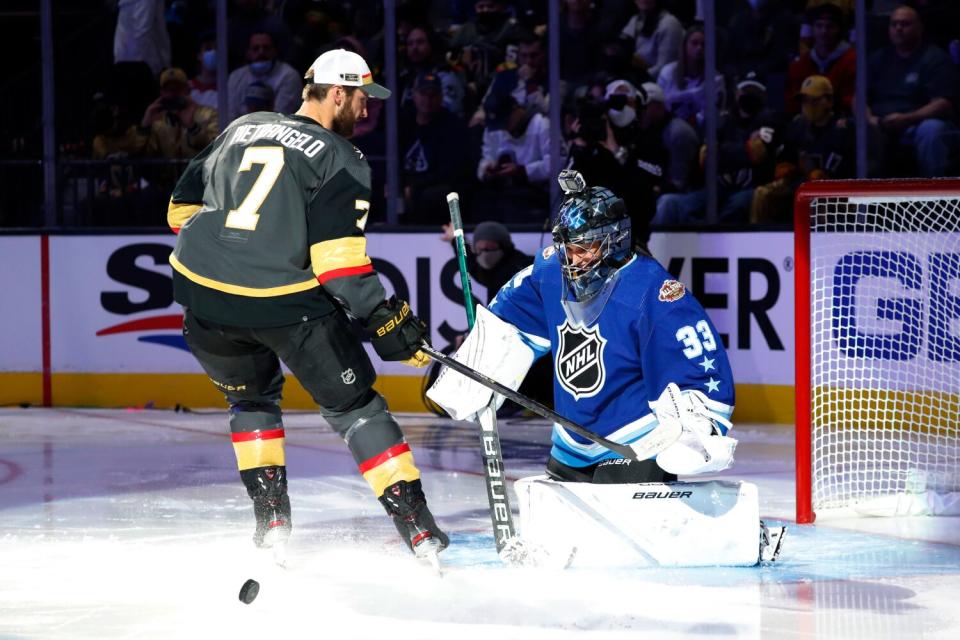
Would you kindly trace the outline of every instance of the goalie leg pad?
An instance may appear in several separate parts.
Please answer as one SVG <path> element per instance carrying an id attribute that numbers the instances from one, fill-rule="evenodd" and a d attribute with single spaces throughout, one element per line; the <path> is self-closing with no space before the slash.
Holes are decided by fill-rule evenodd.
<path id="1" fill-rule="evenodd" d="M 519 387 L 535 359 L 535 353 L 524 341 L 516 327 L 502 320 L 485 308 L 478 306 L 475 325 L 454 357 L 458 361 L 514 390 Z M 445 367 L 427 393 L 428 397 L 444 409 L 455 420 L 469 420 L 489 404 L 493 395 L 493 391 Z M 497 409 L 502 404 L 503 398 L 498 396 Z"/>
<path id="2" fill-rule="evenodd" d="M 578 550 L 572 565 L 581 567 L 707 566 L 754 566 L 759 560 L 758 537 L 759 508 L 757 486 L 744 482 L 646 483 L 604 485 L 560 482 L 540 476 L 520 479 L 515 484 L 519 505 L 522 537 L 560 557 L 574 547 Z"/>

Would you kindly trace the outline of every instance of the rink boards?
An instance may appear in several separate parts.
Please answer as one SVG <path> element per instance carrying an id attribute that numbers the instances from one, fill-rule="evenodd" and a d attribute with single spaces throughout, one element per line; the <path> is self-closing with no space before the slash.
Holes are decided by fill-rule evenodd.
<path id="1" fill-rule="evenodd" d="M 67 406 L 222 406 L 222 397 L 204 377 L 183 342 L 180 331 L 181 309 L 172 299 L 169 258 L 176 236 L 165 234 L 142 235 L 0 235 L 0 285 L 5 294 L 0 335 L 0 404 L 28 403 Z M 737 381 L 737 420 L 756 422 L 793 422 L 793 237 L 791 233 L 654 233 L 651 251 L 704 305 L 724 339 Z M 467 326 L 452 248 L 435 233 L 368 233 L 368 250 L 388 290 L 409 301 L 431 329 L 433 343 L 444 348 Z M 395 411 L 422 411 L 421 388 L 423 371 L 374 359 L 381 389 Z M 283 402 L 287 408 L 313 408 L 313 402 L 290 375 Z M 531 255 L 550 240 L 548 233 L 514 234 L 517 247 Z M 487 290 L 475 284 L 477 298 L 487 300 Z"/>

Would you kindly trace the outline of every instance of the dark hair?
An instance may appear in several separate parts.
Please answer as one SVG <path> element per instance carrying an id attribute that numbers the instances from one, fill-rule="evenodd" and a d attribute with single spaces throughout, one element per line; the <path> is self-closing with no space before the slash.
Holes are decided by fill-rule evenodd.
<path id="1" fill-rule="evenodd" d="M 830 2 L 825 2 L 807 10 L 805 18 L 807 23 L 811 25 L 818 20 L 822 18 L 827 18 L 833 20 L 841 29 L 845 27 L 846 17 L 845 11 L 837 5 Z"/>
<path id="2" fill-rule="evenodd" d="M 526 45 L 539 44 L 542 49 L 546 50 L 546 42 L 545 38 L 536 35 L 534 34 L 526 33 L 518 39 L 517 42 L 518 45 Z"/>
<path id="3" fill-rule="evenodd" d="M 682 41 L 680 55 L 677 61 L 674 71 L 674 78 L 675 84 L 678 88 L 682 89 L 686 88 L 686 77 L 687 65 L 686 46 L 689 39 L 696 33 L 700 33 L 705 35 L 705 31 L 702 25 L 696 24 L 687 30 Z"/>
<path id="4" fill-rule="evenodd" d="M 263 29 L 256 29 L 250 33 L 247 42 L 249 48 L 250 41 L 254 36 L 263 35 L 267 35 L 270 39 L 272 45 L 276 48 L 277 39 L 273 33 L 267 30 Z"/>
<path id="5" fill-rule="evenodd" d="M 446 48 L 446 44 L 439 33 L 433 29 L 429 24 L 417 23 L 411 26 L 407 33 L 407 37 L 415 30 L 423 31 L 426 36 L 427 41 L 431 49 L 430 62 L 436 62 L 442 60 Z M 407 45 L 404 41 L 403 46 Z"/>

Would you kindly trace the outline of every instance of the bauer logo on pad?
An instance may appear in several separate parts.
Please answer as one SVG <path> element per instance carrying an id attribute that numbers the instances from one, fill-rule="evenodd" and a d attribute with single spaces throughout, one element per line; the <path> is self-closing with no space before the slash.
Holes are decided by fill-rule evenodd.
<path id="1" fill-rule="evenodd" d="M 673 302 L 682 298 L 685 294 L 685 287 L 681 282 L 674 280 L 665 280 L 660 288 L 658 297 L 661 302 Z"/>
<path id="2" fill-rule="evenodd" d="M 605 369 L 603 359 L 603 351 L 607 341 L 599 334 L 599 325 L 587 330 L 581 327 L 572 327 L 568 320 L 558 327 L 559 345 L 555 363 L 556 376 L 562 387 L 577 399 L 592 397 L 602 389 L 605 379 Z"/>

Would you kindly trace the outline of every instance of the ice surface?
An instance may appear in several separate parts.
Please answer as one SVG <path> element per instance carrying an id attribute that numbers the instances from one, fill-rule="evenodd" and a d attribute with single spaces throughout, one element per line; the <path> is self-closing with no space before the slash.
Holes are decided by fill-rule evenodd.
<path id="1" fill-rule="evenodd" d="M 467 425 L 409 415 L 401 419 L 421 470 L 431 508 L 452 539 L 443 555 L 444 578 L 411 556 L 358 473 L 346 448 L 316 414 L 298 413 L 285 416 L 294 529 L 285 570 L 272 565 L 270 554 L 252 549 L 252 510 L 236 471 L 224 412 L 180 413 L 157 411 L 4 409 L 0 411 L 0 638 L 354 638 L 465 639 L 664 638 L 960 638 L 960 524 L 956 518 L 865 519 L 842 516 L 801 527 L 791 523 L 794 506 L 792 429 L 765 425 L 738 425 L 737 463 L 722 476 L 753 481 L 760 487 L 761 512 L 768 521 L 790 526 L 780 563 L 765 568 L 665 569 L 601 571 L 507 568 L 495 557 L 475 432 Z M 506 421 L 500 425 L 508 471 L 513 478 L 540 473 L 548 449 L 549 431 L 543 422 Z M 261 583 L 260 597 L 250 606 L 237 600 L 240 586 L 251 576 Z"/>

